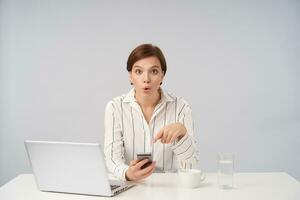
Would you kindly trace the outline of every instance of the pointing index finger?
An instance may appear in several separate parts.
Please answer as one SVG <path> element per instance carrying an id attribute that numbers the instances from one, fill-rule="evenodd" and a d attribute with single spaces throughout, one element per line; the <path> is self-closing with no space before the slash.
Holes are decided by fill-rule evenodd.
<path id="1" fill-rule="evenodd" d="M 159 131 L 155 136 L 152 142 L 154 143 L 158 140 L 162 138 L 164 130 L 165 129 L 163 129 Z"/>

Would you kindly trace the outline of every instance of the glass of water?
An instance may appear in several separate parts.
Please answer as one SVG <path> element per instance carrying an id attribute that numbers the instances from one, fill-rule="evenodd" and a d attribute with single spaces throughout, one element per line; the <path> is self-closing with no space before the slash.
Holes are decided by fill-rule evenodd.
<path id="1" fill-rule="evenodd" d="M 218 183 L 220 188 L 223 189 L 230 189 L 234 187 L 234 181 L 233 177 L 234 173 L 234 155 L 232 154 L 218 154 Z"/>

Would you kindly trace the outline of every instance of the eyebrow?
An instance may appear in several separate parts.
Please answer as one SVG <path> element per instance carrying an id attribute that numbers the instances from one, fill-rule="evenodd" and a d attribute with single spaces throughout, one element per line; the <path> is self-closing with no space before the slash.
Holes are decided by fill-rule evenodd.
<path id="1" fill-rule="evenodd" d="M 159 66 L 155 65 L 153 66 L 151 66 L 150 69 L 155 68 L 161 68 Z M 134 64 L 133 68 L 143 68 L 141 66 L 135 65 Z"/>

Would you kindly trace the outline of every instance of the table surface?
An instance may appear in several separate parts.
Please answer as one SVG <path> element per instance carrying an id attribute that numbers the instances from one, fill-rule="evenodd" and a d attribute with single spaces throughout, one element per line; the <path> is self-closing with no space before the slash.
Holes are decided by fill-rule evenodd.
<path id="1" fill-rule="evenodd" d="M 218 199 L 232 200 L 236 199 L 251 200 L 256 199 L 271 200 L 300 200 L 300 182 L 295 179 L 286 173 L 282 172 L 283 173 L 235 173 L 234 175 L 235 185 L 233 189 L 225 190 L 218 188 L 217 181 L 217 173 L 206 173 L 206 179 L 198 188 L 192 189 L 185 189 L 180 186 L 178 175 L 175 173 L 155 174 L 140 182 L 134 187 L 114 197 L 103 197 L 83 195 L 69 194 L 49 192 L 40 192 L 37 188 L 32 174 L 21 174 L 0 188 L 0 200 L 49 200 L 63 200 L 67 199 L 72 200 L 83 200 L 118 199 L 130 200 L 139 199 L 159 200 L 160 199 L 176 199 L 180 200 L 184 199 L 188 200 L 193 199 Z"/>

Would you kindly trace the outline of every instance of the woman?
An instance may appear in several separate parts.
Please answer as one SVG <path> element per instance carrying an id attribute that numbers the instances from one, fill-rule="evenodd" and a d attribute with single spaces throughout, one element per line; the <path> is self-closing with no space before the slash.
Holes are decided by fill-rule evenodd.
<path id="1" fill-rule="evenodd" d="M 135 48 L 129 56 L 127 63 L 127 68 L 130 82 L 133 87 L 129 93 L 115 98 L 108 103 L 106 107 L 105 120 L 105 144 L 104 149 L 107 165 L 110 172 L 120 179 L 136 181 L 148 177 L 155 171 L 175 171 L 179 168 L 192 168 L 197 163 L 196 150 L 196 146 L 193 137 L 193 123 L 190 106 L 184 99 L 170 94 L 161 88 L 167 69 L 166 61 L 163 54 L 159 48 L 150 44 L 144 44 Z M 136 153 L 152 153 L 154 162 L 146 168 L 141 167 L 149 160 L 144 160 L 140 161 L 136 159 Z"/>

